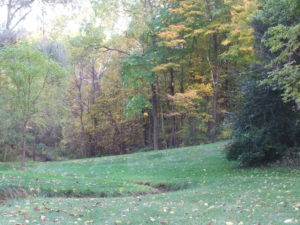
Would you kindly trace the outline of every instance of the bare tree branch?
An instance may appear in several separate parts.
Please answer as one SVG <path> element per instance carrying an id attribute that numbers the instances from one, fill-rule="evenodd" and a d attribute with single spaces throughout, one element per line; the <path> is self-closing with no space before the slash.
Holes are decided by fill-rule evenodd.
<path id="1" fill-rule="evenodd" d="M 15 23 L 11 29 L 12 30 L 14 30 L 19 24 L 19 23 L 25 19 L 31 11 L 31 9 L 26 13 Z"/>
<path id="2" fill-rule="evenodd" d="M 122 50 L 113 48 L 106 46 L 101 45 L 99 46 L 95 46 L 92 48 L 97 49 L 105 49 L 104 52 L 113 51 L 123 54 L 128 55 L 130 55 L 130 53 Z"/>

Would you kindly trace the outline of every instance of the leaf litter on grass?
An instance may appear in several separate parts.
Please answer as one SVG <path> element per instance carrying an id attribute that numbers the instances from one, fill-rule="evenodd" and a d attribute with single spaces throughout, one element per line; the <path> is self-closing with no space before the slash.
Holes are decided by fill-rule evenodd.
<path id="1" fill-rule="evenodd" d="M 0 171 L 2 175 L 1 185 L 11 184 L 30 190 L 39 188 L 39 193 L 26 199 L 10 200 L 0 206 L 0 224 L 97 224 L 161 224 L 214 225 L 230 223 L 235 225 L 250 224 L 271 224 L 278 225 L 299 223 L 300 181 L 299 171 L 279 168 L 237 170 L 234 163 L 228 162 L 224 159 L 222 148 L 223 143 L 214 144 L 155 152 L 140 153 L 131 155 L 41 164 L 35 164 L 23 172 L 12 170 Z M 174 188 L 171 192 L 159 193 L 155 195 L 141 195 L 142 193 L 151 192 L 155 185 L 164 184 Z M 44 195 L 47 191 L 52 192 L 51 199 Z M 81 198 L 76 198 L 76 194 L 82 194 Z M 68 196 L 63 195 L 71 191 Z M 102 193 L 104 198 L 99 198 Z M 144 184 L 138 184 L 141 180 Z"/>

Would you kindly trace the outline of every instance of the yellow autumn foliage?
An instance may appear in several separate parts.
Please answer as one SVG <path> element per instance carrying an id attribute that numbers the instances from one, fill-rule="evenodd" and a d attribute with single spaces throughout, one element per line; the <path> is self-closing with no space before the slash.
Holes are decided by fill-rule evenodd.
<path id="1" fill-rule="evenodd" d="M 174 63 L 168 63 L 164 64 L 161 64 L 157 66 L 156 66 L 151 70 L 154 72 L 159 72 L 168 70 L 170 68 L 178 67 L 178 65 Z"/>
<path id="2" fill-rule="evenodd" d="M 182 8 L 170 8 L 169 11 L 170 13 L 179 14 L 183 14 L 184 13 L 184 9 Z"/>
<path id="3" fill-rule="evenodd" d="M 190 30 L 190 29 L 186 27 L 186 26 L 182 24 L 177 24 L 179 25 L 171 25 L 166 29 L 165 30 L 165 31 L 158 33 L 158 36 L 161 38 L 168 40 L 170 40 L 178 38 L 181 32 L 187 31 Z"/>
<path id="4" fill-rule="evenodd" d="M 191 3 L 187 1 L 182 1 L 181 3 L 180 1 L 180 5 L 183 9 L 187 10 L 185 9 L 190 9 L 194 7 L 195 6 Z"/>
<path id="5" fill-rule="evenodd" d="M 204 32 L 206 30 L 202 29 L 197 29 L 192 32 L 196 35 L 198 35 Z"/>
<path id="6" fill-rule="evenodd" d="M 180 32 L 189 30 L 190 29 L 185 26 L 186 25 L 181 24 L 177 24 L 179 25 L 170 25 L 169 28 L 170 30 Z"/>
<path id="7" fill-rule="evenodd" d="M 253 47 L 251 46 L 247 47 L 245 47 L 239 48 L 240 51 L 247 52 L 252 52 L 253 51 Z"/>
<path id="8" fill-rule="evenodd" d="M 192 85 L 185 93 L 177 93 L 174 95 L 169 95 L 167 96 L 169 100 L 176 102 L 181 102 L 189 105 L 194 104 L 192 100 L 201 98 L 200 99 L 204 97 L 213 96 L 213 89 L 211 84 L 199 83 Z"/>
<path id="9" fill-rule="evenodd" d="M 213 34 L 217 31 L 213 30 L 209 30 L 205 32 L 205 35 L 208 35 Z"/>
<path id="10" fill-rule="evenodd" d="M 161 38 L 168 40 L 174 39 L 178 37 L 179 35 L 179 33 L 175 31 L 171 31 L 170 30 L 166 31 L 158 33 L 158 36 Z"/>
<path id="11" fill-rule="evenodd" d="M 193 10 L 189 12 L 186 14 L 189 16 L 197 16 L 202 15 L 204 14 L 200 11 Z"/>
<path id="12" fill-rule="evenodd" d="M 193 88 L 198 91 L 197 92 L 199 96 L 213 96 L 213 88 L 211 83 L 206 84 L 204 83 L 197 83 L 193 85 Z"/>
<path id="13" fill-rule="evenodd" d="M 179 45 L 183 45 L 187 42 L 183 39 L 175 39 L 177 40 L 172 40 L 168 42 L 165 42 L 165 45 L 169 47 L 177 47 Z"/>
<path id="14" fill-rule="evenodd" d="M 168 99 L 175 102 L 182 102 L 189 105 L 193 104 L 192 100 L 195 99 L 199 98 L 198 93 L 196 89 L 191 89 L 189 90 L 184 93 L 177 93 L 174 95 L 167 95 Z"/>
<path id="15" fill-rule="evenodd" d="M 197 80 L 202 80 L 206 77 L 204 75 L 200 75 L 198 74 L 194 76 L 194 79 Z M 191 72 L 193 72 L 192 70 Z"/>
<path id="16" fill-rule="evenodd" d="M 223 40 L 221 44 L 225 46 L 229 45 L 231 42 L 230 40 L 226 39 L 224 40 Z"/>

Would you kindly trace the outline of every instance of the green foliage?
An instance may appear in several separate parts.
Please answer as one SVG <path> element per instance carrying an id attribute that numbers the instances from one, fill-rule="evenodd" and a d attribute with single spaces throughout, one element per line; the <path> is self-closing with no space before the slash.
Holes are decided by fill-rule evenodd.
<path id="1" fill-rule="evenodd" d="M 272 89 L 272 86 L 264 85 L 258 85 L 257 75 L 246 81 L 243 87 L 243 101 L 238 112 L 237 111 L 232 119 L 234 121 L 233 132 L 233 138 L 232 143 L 227 150 L 227 158 L 231 160 L 238 160 L 241 166 L 252 166 L 265 165 L 265 164 L 282 158 L 291 146 L 292 147 L 299 146 L 300 124 L 299 125 L 300 114 L 296 110 L 296 106 L 292 103 L 284 103 L 281 98 L 281 91 Z"/>
<path id="2" fill-rule="evenodd" d="M 279 1 L 269 0 L 264 3 L 263 8 L 258 14 L 257 18 L 259 19 L 268 27 L 263 34 L 263 43 L 275 56 L 269 65 L 271 69 L 268 77 L 263 83 L 275 84 L 279 84 L 279 86 L 283 91 L 283 98 L 286 102 L 292 100 L 299 104 L 300 102 L 300 96 L 299 92 L 300 86 L 299 78 L 300 70 L 300 58 L 299 54 L 300 50 L 300 44 L 299 40 L 300 36 L 299 1 L 292 0 L 286 1 L 281 0 Z M 284 10 L 284 15 L 281 14 Z"/>
<path id="3" fill-rule="evenodd" d="M 6 46 L 0 50 L 0 57 L 1 101 L 0 99 L 1 107 L 0 113 L 2 121 L 7 121 L 1 125 L 2 134 L 1 138 L 5 139 L 6 148 L 19 149 L 22 141 L 32 142 L 33 138 L 29 131 L 35 125 L 39 126 L 41 121 L 47 117 L 43 111 L 54 102 L 58 103 L 56 96 L 62 92 L 56 90 L 62 85 L 62 80 L 64 72 L 58 63 L 28 43 L 18 43 L 20 44 Z M 55 106 L 59 109 L 59 104 Z M 55 91 L 50 95 L 51 91 Z"/>
<path id="4" fill-rule="evenodd" d="M 63 73 L 63 72 L 60 66 L 46 55 L 35 49 L 27 44 L 20 44 L 13 46 L 8 46 L 0 50 L 0 56 L 1 62 L 0 66 L 2 70 L 1 73 L 1 79 L 7 85 L 2 88 L 3 94 L 8 98 L 7 101 L 17 114 L 18 112 L 18 117 L 26 117 L 30 116 L 36 112 L 40 98 L 42 98 L 46 88 L 52 85 L 59 85 L 59 81 Z"/>
<path id="5" fill-rule="evenodd" d="M 59 27 L 54 28 L 58 42 L 48 40 L 47 33 L 36 49 L 21 43 L 1 48 L 0 101 L 0 118 L 4 121 L 0 127 L 1 144 L 10 150 L 19 148 L 22 140 L 35 149 L 59 149 L 62 145 L 66 150 L 61 153 L 73 157 L 87 157 L 104 155 L 129 153 L 139 148 L 164 148 L 203 143 L 226 138 L 232 131 L 222 123 L 232 110 L 241 110 L 237 117 L 241 119 L 243 114 L 247 115 L 243 107 L 249 103 L 254 110 L 258 107 L 247 97 L 251 92 L 262 91 L 260 101 L 267 105 L 271 98 L 280 105 L 285 103 L 275 97 L 278 93 L 286 103 L 291 108 L 285 112 L 299 110 L 299 63 L 300 35 L 299 16 L 300 5 L 298 0 L 208 0 L 204 1 L 186 0 L 153 0 L 149 1 L 131 0 L 118 0 L 111 2 L 103 0 L 95 0 L 84 3 L 83 9 L 87 9 L 89 3 L 93 14 L 81 13 L 84 17 L 77 34 L 63 35 L 58 34 Z M 249 130 L 240 131 L 245 135 L 239 146 L 247 145 L 252 141 L 261 149 L 265 149 L 267 153 L 262 153 L 254 147 L 246 151 L 240 161 L 258 161 L 268 156 L 270 160 L 280 157 L 287 144 L 274 142 L 276 135 L 270 131 L 277 128 L 278 139 L 280 123 L 284 128 L 286 122 L 283 118 L 279 119 L 264 108 L 259 106 L 268 118 L 267 131 L 257 124 L 251 124 Z M 250 78 L 246 71 L 256 67 L 256 63 L 267 70 L 268 76 Z M 239 80 L 251 79 L 255 85 L 259 81 L 263 89 L 249 85 L 245 93 L 238 89 Z M 71 77 L 62 77 L 58 63 L 69 69 Z M 64 51 L 62 40 L 67 41 L 68 53 Z M 238 151 L 233 158 L 238 158 L 243 148 L 237 146 Z M 2 157 L 6 159 L 7 151 L 3 151 Z M 70 20 L 68 24 L 81 19 Z M 262 92 L 265 88 L 273 91 Z M 67 18 L 59 18 L 60 22 Z M 49 55 L 42 55 L 41 51 Z"/>
<path id="6" fill-rule="evenodd" d="M 136 89 L 147 86 L 151 85 L 154 81 L 154 78 L 152 70 L 153 64 L 151 55 L 146 55 L 137 53 L 124 58 L 121 63 L 122 63 L 121 74 L 123 82 L 127 87 Z"/>
<path id="7" fill-rule="evenodd" d="M 120 72 L 124 88 L 134 93 L 134 96 L 129 96 L 125 103 L 125 112 L 127 116 L 139 115 L 145 110 L 152 107 L 151 103 L 146 95 L 147 92 L 151 86 L 155 81 L 155 76 L 152 70 L 153 66 L 153 60 L 154 60 L 153 56 L 151 52 L 148 54 L 144 54 L 136 53 L 122 59 Z"/>
<path id="8" fill-rule="evenodd" d="M 103 33 L 103 29 L 101 26 L 97 26 L 93 23 L 89 22 L 84 23 L 81 27 L 80 33 L 76 36 L 72 38 L 69 39 L 69 50 L 71 54 L 72 61 L 75 62 L 82 63 L 86 61 L 93 60 L 100 54 L 100 50 L 102 47 L 103 41 L 105 37 Z"/>
<path id="9" fill-rule="evenodd" d="M 136 115 L 138 115 L 142 113 L 145 109 L 150 108 L 151 108 L 151 104 L 147 99 L 145 96 L 141 95 L 137 95 L 132 97 L 131 97 L 127 100 L 126 105 L 125 111 L 126 111 L 127 116 Z"/>
<path id="10" fill-rule="evenodd" d="M 265 67 L 263 71 L 260 75 L 247 75 L 241 92 L 243 96 L 239 111 L 234 115 L 233 138 L 232 143 L 227 150 L 227 159 L 238 160 L 241 166 L 254 166 L 263 165 L 276 160 L 280 160 L 288 154 L 291 148 L 298 148 L 300 144 L 299 139 L 300 132 L 299 119 L 300 119 L 298 101 L 299 103 L 299 58 L 298 53 L 300 48 L 299 41 L 300 34 L 299 25 L 299 17 L 294 15 L 299 15 L 299 2 L 293 0 L 287 1 L 268 0 L 262 2 L 261 8 L 258 12 L 252 25 L 255 30 L 257 57 Z M 261 67 L 254 67 L 259 71 Z"/>

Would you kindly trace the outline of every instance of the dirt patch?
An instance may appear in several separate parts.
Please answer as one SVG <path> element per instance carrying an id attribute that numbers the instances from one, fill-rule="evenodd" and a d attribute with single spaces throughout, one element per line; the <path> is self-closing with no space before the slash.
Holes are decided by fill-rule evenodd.
<path id="1" fill-rule="evenodd" d="M 136 184 L 148 186 L 154 189 L 154 191 L 146 193 L 147 194 L 157 194 L 176 191 L 182 190 L 187 188 L 187 185 L 181 185 L 181 186 L 173 184 L 169 184 L 163 183 L 153 184 L 149 182 L 145 181 L 137 181 Z"/>
<path id="2" fill-rule="evenodd" d="M 133 196 L 137 197 L 139 196 L 159 194 L 164 193 L 176 191 L 188 188 L 186 185 L 179 185 L 162 183 L 154 184 L 150 182 L 144 181 L 134 182 L 140 185 L 144 185 L 152 188 L 152 190 L 143 192 L 126 192 L 128 193 L 112 192 L 108 193 L 104 192 L 100 192 L 98 193 L 90 191 L 84 192 L 75 192 L 72 190 L 68 190 L 56 192 L 49 190 L 41 190 L 38 192 L 34 192 L 18 186 L 12 186 L 0 187 L 0 204 L 6 201 L 11 199 L 15 199 L 26 198 L 30 196 L 41 197 L 56 198 L 54 197 L 73 198 L 105 198 L 112 197 Z"/>
<path id="3" fill-rule="evenodd" d="M 166 192 L 176 191 L 180 189 L 177 189 L 171 186 L 169 186 L 165 184 L 158 184 L 156 185 L 152 186 L 161 192 L 161 193 Z"/>

